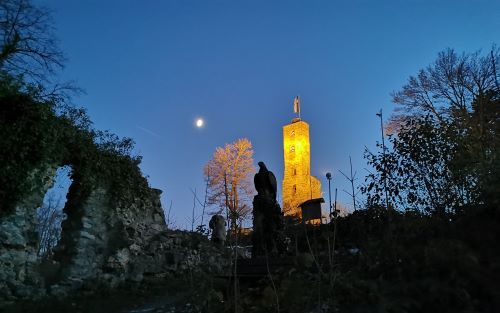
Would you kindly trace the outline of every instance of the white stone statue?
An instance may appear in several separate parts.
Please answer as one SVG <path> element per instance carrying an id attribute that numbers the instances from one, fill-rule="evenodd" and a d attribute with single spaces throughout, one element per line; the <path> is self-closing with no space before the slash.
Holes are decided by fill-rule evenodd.
<path id="1" fill-rule="evenodd" d="M 226 222 L 223 216 L 218 214 L 217 215 L 213 215 L 209 222 L 209 226 L 212 230 L 212 234 L 211 239 L 214 243 L 224 246 L 224 244 L 226 240 Z"/>

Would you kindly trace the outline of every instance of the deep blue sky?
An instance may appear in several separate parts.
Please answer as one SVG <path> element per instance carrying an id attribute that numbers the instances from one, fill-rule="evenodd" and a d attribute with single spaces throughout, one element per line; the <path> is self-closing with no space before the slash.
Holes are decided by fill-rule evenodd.
<path id="1" fill-rule="evenodd" d="M 403 85 L 408 77 L 433 61 L 439 51 L 449 47 L 462 51 L 488 50 L 492 43 L 500 41 L 500 1 L 414 0 L 372 1 L 138 1 L 64 1 L 38 0 L 53 11 L 57 35 L 69 60 L 62 77 L 76 81 L 88 93 L 73 100 L 86 109 L 98 128 L 111 130 L 119 135 L 135 138 L 137 152 L 143 156 L 142 170 L 149 178 L 151 185 L 164 191 L 162 200 L 165 208 L 173 200 L 172 216 L 178 227 L 188 227 L 192 206 L 191 188 L 204 189 L 202 168 L 217 147 L 241 137 L 250 139 L 254 145 L 255 163 L 263 159 L 281 182 L 283 172 L 282 127 L 293 118 L 292 103 L 295 94 L 302 97 L 302 116 L 311 126 L 312 173 L 321 179 L 326 196 L 325 172 L 332 171 L 341 202 L 349 202 L 348 196 L 339 190 L 347 188 L 347 181 L 339 175 L 338 169 L 347 171 L 351 154 L 362 183 L 366 165 L 362 157 L 365 145 L 372 148 L 380 137 L 379 122 L 375 114 L 382 107 L 387 117 L 392 109 L 390 93 Z M 202 116 L 206 122 L 204 129 L 194 129 L 194 119 Z"/>

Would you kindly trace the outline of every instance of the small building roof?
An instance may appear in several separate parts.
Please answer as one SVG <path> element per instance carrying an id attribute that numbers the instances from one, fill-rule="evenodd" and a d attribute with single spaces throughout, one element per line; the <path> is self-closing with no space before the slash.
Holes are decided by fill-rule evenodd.
<path id="1" fill-rule="evenodd" d="M 316 204 L 325 203 L 325 202 L 324 198 L 314 198 L 316 199 L 311 199 L 304 202 L 299 205 L 299 207 L 302 207 L 307 206 L 312 204 Z"/>

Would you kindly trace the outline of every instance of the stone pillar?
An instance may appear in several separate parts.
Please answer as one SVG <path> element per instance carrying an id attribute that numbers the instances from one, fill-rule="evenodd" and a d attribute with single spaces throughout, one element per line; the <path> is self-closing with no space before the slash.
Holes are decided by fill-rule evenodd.
<path id="1" fill-rule="evenodd" d="M 42 205 L 44 195 L 48 189 L 52 186 L 55 173 L 55 167 L 51 166 L 46 166 L 45 168 L 33 171 L 27 178 L 31 186 L 31 190 L 24 197 L 9 213 L 0 217 L 0 308 L 2 304 L 21 299 L 37 299 L 43 296 L 45 292 L 43 281 L 38 271 L 39 259 L 37 255 L 38 251 L 38 238 L 36 213 L 36 209 Z"/>
<path id="2" fill-rule="evenodd" d="M 252 253 L 252 257 L 255 257 L 267 255 L 277 255 L 284 252 L 283 229 L 283 214 L 279 205 L 276 200 L 266 196 L 256 195 L 253 201 L 253 214 Z"/>

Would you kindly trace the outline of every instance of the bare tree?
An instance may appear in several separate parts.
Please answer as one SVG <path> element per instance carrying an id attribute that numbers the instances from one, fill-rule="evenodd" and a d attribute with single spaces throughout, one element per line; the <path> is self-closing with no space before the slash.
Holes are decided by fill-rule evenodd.
<path id="1" fill-rule="evenodd" d="M 353 205 L 353 209 L 355 212 L 357 207 L 356 202 L 356 197 L 359 191 L 360 190 L 356 191 L 355 186 L 354 184 L 357 178 L 356 177 L 357 172 L 353 173 L 351 156 L 349 156 L 350 162 L 350 176 L 348 176 L 340 170 L 339 171 L 351 184 L 351 192 L 344 190 L 345 193 L 352 197 Z"/>
<path id="2" fill-rule="evenodd" d="M 65 58 L 56 38 L 50 11 L 43 7 L 33 5 L 30 0 L 0 0 L 0 74 L 7 74 L 29 84 L 25 86 L 35 99 L 48 100 L 58 103 L 61 109 L 68 110 L 67 106 L 71 95 L 82 93 L 83 90 L 75 86 L 74 82 L 59 82 L 55 79 L 56 73 L 64 67 Z"/>
<path id="3" fill-rule="evenodd" d="M 418 75 L 410 77 L 406 85 L 399 91 L 393 93 L 393 102 L 397 105 L 396 112 L 391 118 L 387 126 L 392 133 L 407 121 L 408 117 L 420 117 L 429 114 L 441 121 L 445 120 L 452 115 L 467 119 L 467 113 L 471 111 L 473 100 L 493 89 L 498 91 L 498 83 L 500 71 L 499 65 L 496 61 L 500 56 L 500 49 L 493 46 L 489 54 L 483 54 L 479 51 L 467 54 L 459 54 L 452 49 L 448 49 L 439 53 L 435 62 L 426 68 L 419 71 Z"/>
<path id="4" fill-rule="evenodd" d="M 47 199 L 37 211 L 38 223 L 39 246 L 38 251 L 38 256 L 48 258 L 52 255 L 52 250 L 56 245 L 60 238 L 61 226 L 61 222 L 65 219 L 65 215 L 60 208 L 61 197 L 56 198 L 55 193 L 50 193 Z"/>
<path id="5" fill-rule="evenodd" d="M 166 215 L 167 215 L 166 225 L 169 230 L 170 226 L 170 215 L 173 203 L 172 199 L 169 206 L 169 208 Z"/>
<path id="6" fill-rule="evenodd" d="M 217 148 L 211 160 L 205 165 L 204 172 L 206 178 L 208 182 L 208 204 L 218 206 L 219 212 L 228 209 L 228 214 L 231 221 L 231 229 L 236 230 L 237 221 L 246 218 L 250 210 L 247 204 L 254 191 L 251 174 L 255 171 L 253 163 L 253 152 L 251 142 L 247 139 L 239 139 L 234 142 Z"/>
<path id="7" fill-rule="evenodd" d="M 397 106 L 396 115 L 392 116 L 389 126 L 394 133 L 389 140 L 391 148 L 375 154 L 366 149 L 365 157 L 376 171 L 367 175 L 367 185 L 362 187 L 363 192 L 368 192 L 368 203 L 380 205 L 381 199 L 389 199 L 391 206 L 407 209 L 417 209 L 443 215 L 488 201 L 495 201 L 498 190 L 499 165 L 500 156 L 498 152 L 500 128 L 500 112 L 499 65 L 500 49 L 493 46 L 488 53 L 479 52 L 458 54 L 453 49 L 448 49 L 438 54 L 436 61 L 409 78 L 408 82 L 401 89 L 393 94 L 393 101 Z"/>
<path id="8" fill-rule="evenodd" d="M 56 70 L 63 68 L 64 57 L 62 51 L 59 49 L 52 24 L 50 13 L 47 9 L 35 6 L 29 0 L 0 0 L 0 68 L 5 71 L 15 75 L 21 74 L 30 78 L 38 82 L 46 82 L 50 76 L 54 74 Z"/>

